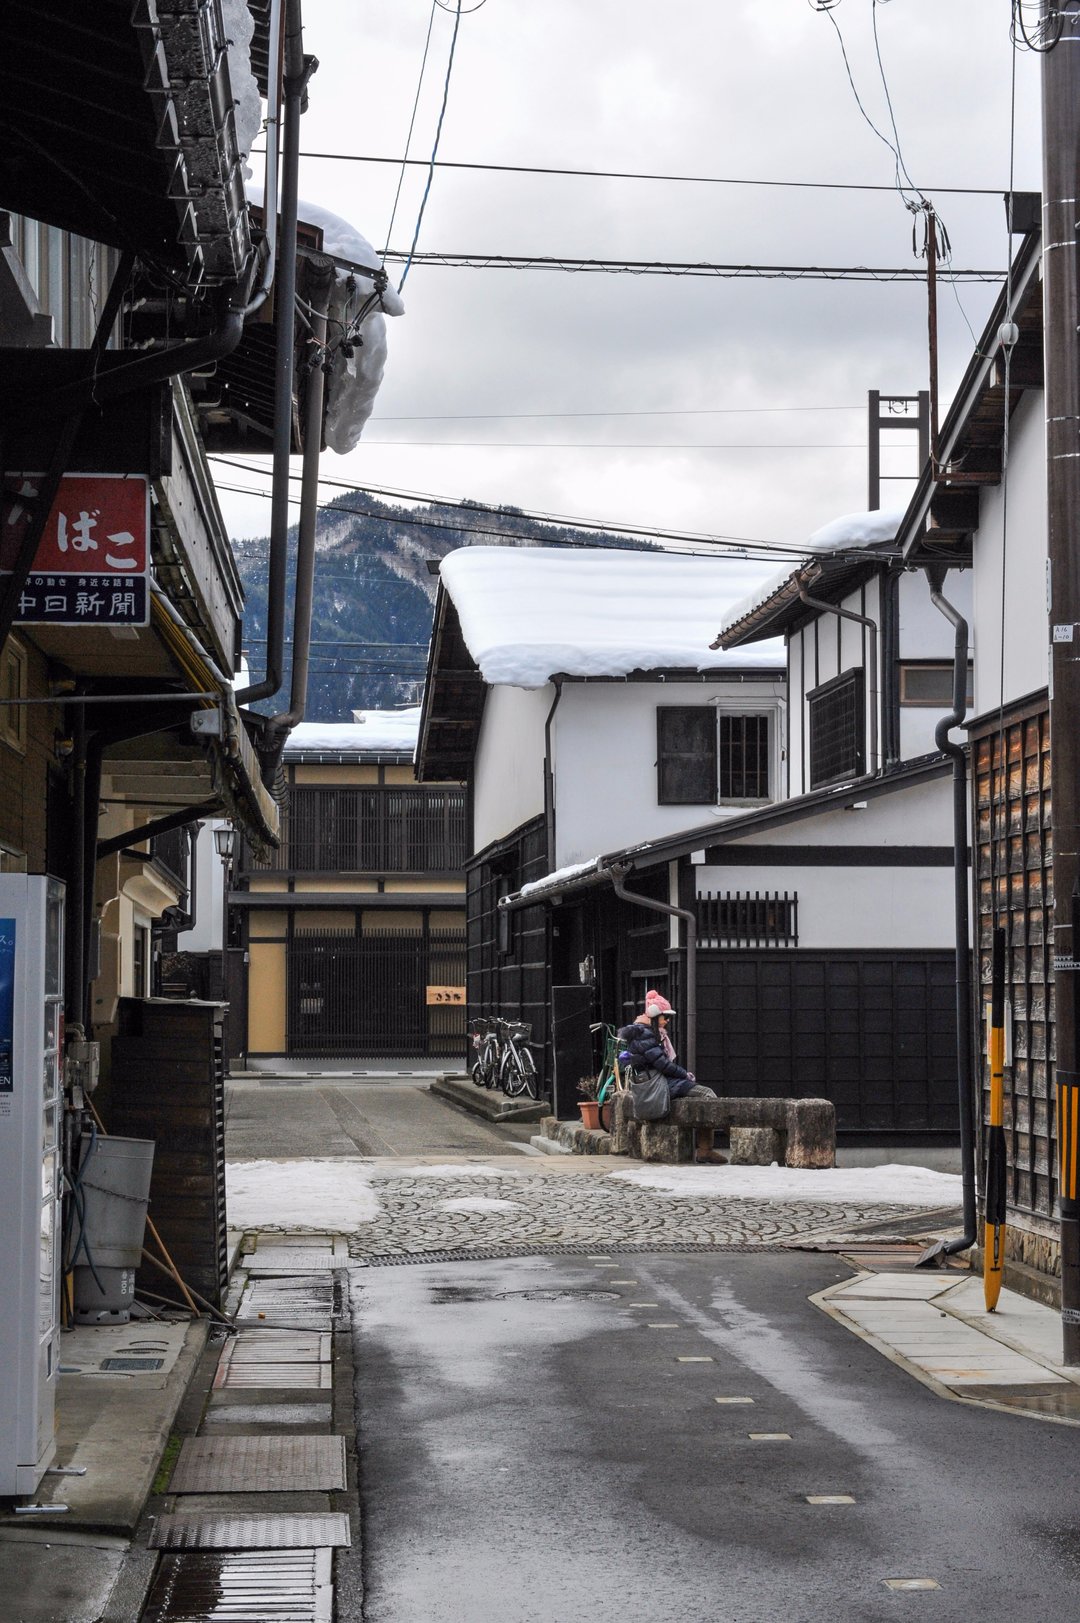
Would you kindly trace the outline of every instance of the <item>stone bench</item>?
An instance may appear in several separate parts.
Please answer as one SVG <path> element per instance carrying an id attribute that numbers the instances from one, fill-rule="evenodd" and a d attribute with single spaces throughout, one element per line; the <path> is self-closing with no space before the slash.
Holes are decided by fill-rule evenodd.
<path id="1" fill-rule="evenodd" d="M 675 1163 L 693 1160 L 696 1134 L 703 1128 L 730 1129 L 733 1164 L 771 1164 L 774 1160 L 793 1168 L 829 1168 L 835 1164 L 836 1127 L 834 1106 L 829 1100 L 774 1098 L 685 1098 L 674 1101 L 668 1116 L 656 1122 L 638 1122 L 631 1116 L 629 1094 L 616 1096 L 612 1135 L 612 1152 L 652 1162 Z"/>

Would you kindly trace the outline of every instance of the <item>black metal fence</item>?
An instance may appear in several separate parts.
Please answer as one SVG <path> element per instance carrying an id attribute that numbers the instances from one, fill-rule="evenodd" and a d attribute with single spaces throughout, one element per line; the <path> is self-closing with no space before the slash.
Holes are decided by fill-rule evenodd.
<path id="1" fill-rule="evenodd" d="M 729 948 L 795 948 L 798 944 L 798 893 L 747 892 L 708 894 L 696 897 L 698 947 Z"/>
<path id="2" fill-rule="evenodd" d="M 288 1053 L 298 1056 L 460 1057 L 465 1051 L 465 1018 L 466 944 L 462 931 L 384 929 L 357 934 L 345 929 L 295 935 L 289 946 L 287 962 Z M 447 991 L 462 993 L 461 1002 L 445 1002 Z"/>

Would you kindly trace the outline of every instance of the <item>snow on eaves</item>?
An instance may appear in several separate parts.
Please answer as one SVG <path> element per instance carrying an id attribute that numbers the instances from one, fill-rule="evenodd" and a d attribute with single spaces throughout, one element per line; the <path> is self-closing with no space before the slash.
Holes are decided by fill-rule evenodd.
<path id="1" fill-rule="evenodd" d="M 354 710 L 352 723 L 301 722 L 290 733 L 285 749 L 286 758 L 299 753 L 356 754 L 404 753 L 411 757 L 415 752 L 419 726 L 420 710 L 418 706 L 395 711 Z"/>
<path id="2" fill-rule="evenodd" d="M 759 646 L 752 655 L 710 650 L 718 611 L 727 595 L 727 560 L 706 556 L 600 548 L 478 547 L 459 548 L 441 561 L 440 577 L 457 611 L 465 643 L 488 684 L 542 688 L 552 676 L 624 676 L 635 671 L 678 669 L 709 671 L 748 665 L 785 668 L 784 648 L 777 639 Z"/>
<path id="3" fill-rule="evenodd" d="M 247 165 L 252 146 L 262 129 L 262 104 L 257 82 L 251 66 L 251 42 L 256 26 L 246 0 L 219 0 L 227 52 L 229 83 L 233 101 L 233 115 L 237 146 L 243 161 L 242 173 L 248 178 L 251 172 Z"/>
<path id="4" fill-rule="evenodd" d="M 718 636 L 722 637 L 769 600 L 806 565 L 834 553 L 846 553 L 884 543 L 895 539 L 906 509 L 886 509 L 848 514 L 834 519 L 811 534 L 805 544 L 804 553 L 786 564 L 728 609 L 719 622 Z"/>
<path id="5" fill-rule="evenodd" d="M 350 328 L 374 291 L 371 279 L 346 267 L 381 269 L 381 259 L 366 238 L 343 218 L 322 207 L 301 199 L 298 204 L 298 219 L 321 230 L 324 254 L 346 263 L 336 269 L 327 310 L 333 367 L 328 381 L 325 415 L 325 439 L 328 449 L 343 455 L 356 448 L 373 407 L 383 377 L 387 355 L 385 315 L 396 317 L 404 313 L 404 302 L 396 291 L 387 286 L 358 327 L 348 356 L 334 340 Z M 248 183 L 246 191 L 252 202 L 263 203 L 262 187 Z"/>

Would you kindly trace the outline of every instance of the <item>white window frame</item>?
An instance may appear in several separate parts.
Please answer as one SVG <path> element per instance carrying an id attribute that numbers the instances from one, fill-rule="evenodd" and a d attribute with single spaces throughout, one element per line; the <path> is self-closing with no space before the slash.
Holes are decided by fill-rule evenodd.
<path id="1" fill-rule="evenodd" d="M 781 798 L 782 769 L 784 757 L 784 725 L 786 705 L 780 697 L 749 702 L 736 696 L 713 697 L 708 703 L 717 714 L 717 806 L 724 808 L 744 806 L 751 808 L 772 804 Z M 766 797 L 745 799 L 721 798 L 719 792 L 719 719 L 720 715 L 735 716 L 767 716 L 769 720 L 768 793 Z"/>

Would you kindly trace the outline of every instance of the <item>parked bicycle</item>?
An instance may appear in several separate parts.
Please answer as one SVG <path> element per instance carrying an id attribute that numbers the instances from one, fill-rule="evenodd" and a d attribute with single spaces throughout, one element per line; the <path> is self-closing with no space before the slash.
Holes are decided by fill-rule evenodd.
<path id="1" fill-rule="evenodd" d="M 614 1107 L 617 1094 L 628 1090 L 630 1079 L 619 1064 L 619 1048 L 616 1027 L 599 1023 L 590 1027 L 591 1032 L 604 1032 L 604 1054 L 599 1074 L 596 1096 L 599 1107 L 599 1122 L 602 1129 L 610 1133 L 614 1124 Z"/>
<path id="2" fill-rule="evenodd" d="M 538 1097 L 537 1069 L 530 1042 L 531 1027 L 527 1022 L 506 1020 L 498 1016 L 478 1016 L 470 1021 L 468 1029 L 474 1052 L 470 1073 L 475 1085 L 492 1089 L 500 1087 L 510 1098 L 525 1094 L 533 1098 Z"/>
<path id="3" fill-rule="evenodd" d="M 502 1049 L 499 1068 L 499 1082 L 508 1097 L 515 1097 L 525 1094 L 534 1099 L 538 1097 L 536 1064 L 529 1044 L 532 1028 L 527 1022 L 498 1020 Z"/>
<path id="4" fill-rule="evenodd" d="M 491 1089 L 498 1085 L 501 1054 L 496 1020 L 478 1015 L 469 1024 L 469 1033 L 475 1053 L 475 1057 L 471 1069 L 471 1076 L 475 1085 Z"/>

